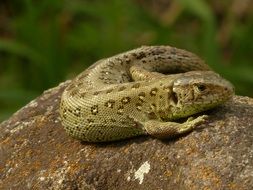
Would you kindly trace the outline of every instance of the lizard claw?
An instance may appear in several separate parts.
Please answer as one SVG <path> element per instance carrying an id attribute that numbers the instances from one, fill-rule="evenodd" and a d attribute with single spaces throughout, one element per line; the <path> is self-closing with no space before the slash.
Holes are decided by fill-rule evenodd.
<path id="1" fill-rule="evenodd" d="M 199 116 L 191 121 L 192 122 L 193 122 L 195 126 L 198 125 L 205 123 L 206 119 L 207 121 L 208 115 L 201 115 L 203 116 Z"/>

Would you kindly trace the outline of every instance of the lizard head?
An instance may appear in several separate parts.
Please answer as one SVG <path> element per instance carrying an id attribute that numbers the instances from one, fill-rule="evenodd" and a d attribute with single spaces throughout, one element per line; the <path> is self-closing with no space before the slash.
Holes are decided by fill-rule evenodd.
<path id="1" fill-rule="evenodd" d="M 193 71 L 182 74 L 179 74 L 177 78 L 174 80 L 172 89 L 173 93 L 173 97 L 175 104 L 175 114 L 180 117 L 188 116 L 203 111 L 210 109 L 223 103 L 232 98 L 234 92 L 234 88 L 232 84 L 228 81 L 224 79 L 216 73 L 209 71 Z"/>

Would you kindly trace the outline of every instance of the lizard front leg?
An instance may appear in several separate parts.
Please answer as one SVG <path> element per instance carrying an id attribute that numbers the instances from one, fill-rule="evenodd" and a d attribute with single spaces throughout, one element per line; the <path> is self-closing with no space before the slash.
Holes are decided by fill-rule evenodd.
<path id="1" fill-rule="evenodd" d="M 144 128 L 148 134 L 157 138 L 163 139 L 173 137 L 177 135 L 183 134 L 191 131 L 199 125 L 203 123 L 205 123 L 204 122 L 208 116 L 207 115 L 203 115 L 193 119 L 191 116 L 186 122 L 182 123 L 170 122 L 165 122 L 154 120 L 150 120 L 144 123 Z"/>

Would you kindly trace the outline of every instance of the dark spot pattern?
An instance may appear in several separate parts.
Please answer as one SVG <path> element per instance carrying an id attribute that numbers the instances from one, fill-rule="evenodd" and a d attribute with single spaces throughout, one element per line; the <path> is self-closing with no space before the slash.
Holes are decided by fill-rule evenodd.
<path id="1" fill-rule="evenodd" d="M 106 65 L 110 68 L 113 68 L 115 65 L 113 61 L 109 61 L 108 65 Z"/>
<path id="2" fill-rule="evenodd" d="M 126 81 L 130 81 L 131 80 L 129 76 L 125 73 L 123 73 L 121 77 L 123 81 L 121 82 Z"/>
<path id="3" fill-rule="evenodd" d="M 166 119 L 166 112 L 162 110 L 161 109 L 158 113 L 161 119 Z"/>
<path id="4" fill-rule="evenodd" d="M 95 96 L 99 94 L 99 91 L 95 91 L 94 93 L 93 91 L 93 95 L 95 95 Z"/>
<path id="5" fill-rule="evenodd" d="M 65 120 L 67 117 L 67 110 L 65 109 L 63 109 L 63 115 L 62 115 Z"/>
<path id="6" fill-rule="evenodd" d="M 78 80 L 82 80 L 88 76 L 89 75 L 87 71 L 86 73 L 81 74 L 78 78 Z"/>
<path id="7" fill-rule="evenodd" d="M 117 122 L 116 121 L 116 119 L 112 118 L 110 118 L 110 121 L 113 123 Z"/>
<path id="8" fill-rule="evenodd" d="M 68 91 L 71 91 L 74 87 L 75 89 L 75 86 L 72 82 L 67 88 Z"/>
<path id="9" fill-rule="evenodd" d="M 83 98 L 86 96 L 86 92 L 82 92 L 81 94 L 80 92 L 80 97 Z"/>
<path id="10" fill-rule="evenodd" d="M 147 114 L 149 119 L 157 119 L 157 117 L 155 113 L 153 112 L 148 112 Z"/>
<path id="11" fill-rule="evenodd" d="M 98 113 L 98 105 L 94 105 L 91 107 L 91 111 L 92 115 L 97 115 Z"/>
<path id="12" fill-rule="evenodd" d="M 111 99 L 107 101 L 107 103 L 106 101 L 104 105 L 109 108 L 113 108 L 115 104 L 115 101 Z"/>
<path id="13" fill-rule="evenodd" d="M 125 120 L 123 120 L 119 122 L 123 125 L 128 125 L 128 122 Z"/>
<path id="14" fill-rule="evenodd" d="M 72 109 L 68 109 L 68 112 L 73 113 Z"/>
<path id="15" fill-rule="evenodd" d="M 126 87 L 125 86 L 121 86 L 118 90 L 118 91 L 122 91 L 126 89 Z"/>
<path id="16" fill-rule="evenodd" d="M 76 128 L 76 129 L 80 129 L 80 126 L 77 120 L 76 122 L 75 120 L 74 124 Z"/>
<path id="17" fill-rule="evenodd" d="M 129 97 L 123 97 L 121 100 L 122 104 L 126 104 L 130 102 L 131 98 Z"/>
<path id="18" fill-rule="evenodd" d="M 90 123 L 94 123 L 94 119 L 88 118 L 87 117 L 87 121 L 90 125 Z"/>
<path id="19" fill-rule="evenodd" d="M 143 52 L 139 52 L 139 54 L 135 57 L 139 60 L 146 57 L 146 54 Z"/>
<path id="20" fill-rule="evenodd" d="M 108 75 L 113 73 L 112 72 L 107 70 L 103 70 L 99 72 L 102 74 Z"/>
<path id="21" fill-rule="evenodd" d="M 102 83 L 107 84 L 113 84 L 113 82 L 111 81 L 105 81 Z"/>
<path id="22" fill-rule="evenodd" d="M 156 108 L 156 104 L 152 103 L 150 107 L 152 109 L 150 110 L 155 110 Z"/>
<path id="23" fill-rule="evenodd" d="M 136 83 L 131 87 L 134 89 L 136 89 L 140 87 L 140 83 Z"/>
<path id="24" fill-rule="evenodd" d="M 73 88 L 75 89 L 71 90 L 70 95 L 71 96 L 73 97 L 78 94 L 79 90 L 77 88 Z"/>
<path id="25" fill-rule="evenodd" d="M 81 87 L 83 84 L 83 82 L 79 82 L 75 85 L 78 87 Z"/>
<path id="26" fill-rule="evenodd" d="M 125 59 L 125 61 L 128 65 L 131 61 L 127 56 Z"/>
<path id="27" fill-rule="evenodd" d="M 140 92 L 138 95 L 139 100 L 142 102 L 144 102 L 146 94 L 144 92 Z"/>
<path id="28" fill-rule="evenodd" d="M 132 125 L 132 127 L 136 127 L 134 128 L 138 127 L 139 124 L 136 122 L 135 121 Z"/>
<path id="29" fill-rule="evenodd" d="M 106 80 L 105 79 L 103 76 L 99 76 L 98 79 L 102 80 Z"/>
<path id="30" fill-rule="evenodd" d="M 163 86 L 163 90 L 164 90 L 168 92 L 170 92 L 170 87 L 168 86 Z"/>
<path id="31" fill-rule="evenodd" d="M 73 112 L 73 113 L 76 117 L 80 117 L 81 112 L 81 108 L 79 107 L 77 107 Z"/>
<path id="32" fill-rule="evenodd" d="M 108 94 L 112 92 L 113 91 L 112 87 L 111 89 L 106 90 L 106 94 Z"/>
<path id="33" fill-rule="evenodd" d="M 72 135 L 74 134 L 74 133 L 73 129 L 70 128 L 68 132 Z"/>
<path id="34" fill-rule="evenodd" d="M 151 97 L 152 96 L 156 96 L 156 95 L 158 91 L 158 89 L 156 88 L 152 88 L 150 92 Z"/>
<path id="35" fill-rule="evenodd" d="M 117 109 L 117 114 L 122 115 L 123 115 L 124 109 L 124 108 L 121 104 Z"/>
<path id="36" fill-rule="evenodd" d="M 143 110 L 142 109 L 142 104 L 138 103 L 136 105 L 136 109 L 139 111 Z"/>

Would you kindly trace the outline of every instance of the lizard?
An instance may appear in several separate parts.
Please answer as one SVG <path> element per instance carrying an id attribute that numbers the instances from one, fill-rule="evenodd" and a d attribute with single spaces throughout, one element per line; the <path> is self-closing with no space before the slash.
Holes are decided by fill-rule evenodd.
<path id="1" fill-rule="evenodd" d="M 185 50 L 169 46 L 142 46 L 142 47 L 99 60 L 84 71 L 71 81 L 62 94 L 59 109 L 62 124 L 69 135 L 82 141 L 95 142 L 102 142 L 120 140 L 142 135 L 149 135 L 161 139 L 173 137 L 181 134 L 188 133 L 207 120 L 207 115 L 194 116 L 197 114 L 215 107 L 222 104 L 232 98 L 234 91 L 233 85 L 228 81 L 215 72 L 200 58 L 196 55 Z M 188 119 L 183 122 L 177 122 L 182 118 Z"/>

